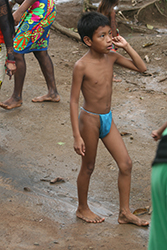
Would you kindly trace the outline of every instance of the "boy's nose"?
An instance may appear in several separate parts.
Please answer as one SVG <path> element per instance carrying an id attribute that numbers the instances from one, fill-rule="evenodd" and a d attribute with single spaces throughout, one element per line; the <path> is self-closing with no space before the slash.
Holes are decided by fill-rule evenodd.
<path id="1" fill-rule="evenodd" d="M 111 40 L 111 35 L 108 35 L 107 38 L 107 42 L 111 42 L 112 38 Z"/>

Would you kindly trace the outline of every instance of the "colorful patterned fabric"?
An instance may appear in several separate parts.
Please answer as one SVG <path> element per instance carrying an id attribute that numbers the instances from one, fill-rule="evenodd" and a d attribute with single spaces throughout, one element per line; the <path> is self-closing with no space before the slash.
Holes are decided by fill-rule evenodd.
<path id="1" fill-rule="evenodd" d="M 14 39 L 14 51 L 18 53 L 28 53 L 34 51 L 38 51 L 47 50 L 49 43 L 49 39 L 50 27 L 54 20 L 55 20 L 56 14 L 56 7 L 54 3 L 54 0 L 38 0 L 24 13 L 18 26 L 16 31 L 16 35 Z"/>
<path id="2" fill-rule="evenodd" d="M 5 43 L 4 40 L 4 39 L 1 29 L 0 30 L 0 44 Z"/>

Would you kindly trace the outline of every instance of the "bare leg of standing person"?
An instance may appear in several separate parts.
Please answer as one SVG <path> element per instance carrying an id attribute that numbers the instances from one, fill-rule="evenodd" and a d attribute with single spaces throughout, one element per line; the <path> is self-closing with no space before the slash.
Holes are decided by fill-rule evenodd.
<path id="1" fill-rule="evenodd" d="M 45 51 L 37 51 L 33 52 L 39 63 L 42 71 L 45 78 L 48 89 L 48 93 L 47 94 L 42 96 L 36 97 L 33 99 L 31 100 L 34 102 L 40 102 L 47 101 L 58 102 L 60 101 L 60 97 L 57 91 L 54 74 L 54 71 L 53 64 L 49 55 L 48 54 L 47 50 Z"/>
<path id="2" fill-rule="evenodd" d="M 18 107 L 20 107 L 22 104 L 22 91 L 25 77 L 26 71 L 26 62 L 25 64 L 24 54 L 15 53 L 14 56 L 15 56 L 16 64 L 17 67 L 16 72 L 14 78 L 14 90 L 12 95 L 10 98 L 3 102 L 0 102 L 0 106 L 5 109 L 12 109 Z"/>
<path id="3" fill-rule="evenodd" d="M 94 169 L 95 164 L 95 160 L 97 151 L 97 147 L 99 139 L 99 131 L 100 121 L 99 116 L 95 115 L 91 115 L 85 112 L 86 111 L 81 111 L 80 116 L 80 132 L 85 144 L 86 151 L 85 152 L 85 156 L 82 156 L 82 163 L 80 171 L 78 177 L 77 181 L 78 195 L 78 208 L 76 212 L 76 216 L 81 219 L 89 223 L 100 223 L 104 221 L 104 218 L 101 217 L 96 214 L 92 211 L 90 209 L 88 203 L 88 192 L 90 180 L 92 174 Z"/>
<path id="4" fill-rule="evenodd" d="M 120 207 L 118 222 L 121 224 L 125 224 L 129 223 L 134 224 L 138 226 L 148 226 L 150 222 L 143 220 L 131 213 L 129 206 L 130 189 L 131 183 L 131 175 L 132 163 L 127 151 L 127 150 L 121 136 L 114 123 L 114 121 L 112 121 L 112 123 L 110 131 L 108 135 L 102 139 L 103 142 L 105 146 L 108 150 L 118 165 L 119 169 L 118 184 L 119 193 Z"/>

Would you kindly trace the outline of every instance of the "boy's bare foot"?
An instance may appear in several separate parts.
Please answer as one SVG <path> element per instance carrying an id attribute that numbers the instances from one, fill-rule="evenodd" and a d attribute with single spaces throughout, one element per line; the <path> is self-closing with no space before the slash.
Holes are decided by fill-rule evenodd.
<path id="1" fill-rule="evenodd" d="M 8 110 L 19 107 L 22 105 L 22 100 L 20 99 L 21 100 L 16 100 L 12 97 L 7 100 L 3 102 L 0 102 L 0 107 L 1 107 Z"/>
<path id="2" fill-rule="evenodd" d="M 87 222 L 88 223 L 100 223 L 104 221 L 105 219 L 106 218 L 102 218 L 95 214 L 89 209 L 85 209 L 87 210 L 79 210 L 81 211 L 77 210 L 76 212 L 76 216 L 81 219 Z"/>
<path id="3" fill-rule="evenodd" d="M 143 226 L 145 227 L 149 226 L 149 222 L 146 221 L 139 218 L 135 215 L 130 212 L 130 211 L 128 212 L 124 211 L 120 211 L 119 218 L 118 217 L 118 222 L 121 224 L 127 224 L 129 223 L 134 224 L 138 226 Z"/>
<path id="4" fill-rule="evenodd" d="M 33 99 L 32 98 L 32 102 L 44 102 L 44 101 L 59 102 L 60 101 L 60 97 L 57 93 L 57 95 L 51 95 L 47 94 L 42 96 L 36 97 Z"/>

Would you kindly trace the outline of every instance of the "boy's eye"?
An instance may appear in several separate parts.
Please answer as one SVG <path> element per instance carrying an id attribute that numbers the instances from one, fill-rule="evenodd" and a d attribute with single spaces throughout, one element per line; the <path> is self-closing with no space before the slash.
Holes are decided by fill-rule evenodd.
<path id="1" fill-rule="evenodd" d="M 101 37 L 104 37 L 104 34 L 102 34 Z"/>
<path id="2" fill-rule="evenodd" d="M 112 32 L 110 30 L 109 35 L 112 35 Z"/>

